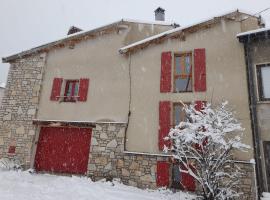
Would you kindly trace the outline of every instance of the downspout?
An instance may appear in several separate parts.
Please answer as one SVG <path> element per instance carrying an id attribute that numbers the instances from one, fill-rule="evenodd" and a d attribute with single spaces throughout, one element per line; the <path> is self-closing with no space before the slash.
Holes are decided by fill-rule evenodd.
<path id="1" fill-rule="evenodd" d="M 128 150 L 126 148 L 127 132 L 129 124 L 130 117 L 131 113 L 131 54 L 129 51 L 128 60 L 129 58 L 128 65 L 128 70 L 129 86 L 129 92 L 128 96 L 129 94 L 128 110 L 127 123 L 125 128 L 124 139 L 124 151 Z"/>
<path id="2" fill-rule="evenodd" d="M 256 105 L 257 100 L 255 94 L 255 88 L 253 80 L 254 74 L 251 60 L 250 49 L 250 44 L 248 40 L 245 40 L 244 43 L 245 58 L 247 71 L 247 76 L 249 96 L 250 111 L 251 123 L 252 130 L 253 142 L 255 158 L 255 163 L 256 179 L 257 183 L 258 199 L 260 199 L 260 195 L 262 194 L 263 183 L 262 176 L 261 157 L 260 150 L 260 141 L 258 127 L 258 123 Z"/>

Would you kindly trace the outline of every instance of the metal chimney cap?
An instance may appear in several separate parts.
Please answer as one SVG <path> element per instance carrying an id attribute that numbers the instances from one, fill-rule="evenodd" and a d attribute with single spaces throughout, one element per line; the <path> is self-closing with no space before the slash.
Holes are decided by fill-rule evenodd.
<path id="1" fill-rule="evenodd" d="M 153 12 L 160 12 L 164 13 L 165 11 L 166 10 L 160 7 L 159 7 Z"/>

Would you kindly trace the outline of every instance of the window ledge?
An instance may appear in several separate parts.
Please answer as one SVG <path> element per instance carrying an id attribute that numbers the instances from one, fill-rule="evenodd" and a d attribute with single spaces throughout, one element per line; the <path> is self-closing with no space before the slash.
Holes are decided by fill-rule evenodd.
<path id="1" fill-rule="evenodd" d="M 270 100 L 263 101 L 259 100 L 261 101 L 257 101 L 257 104 L 270 104 Z"/>

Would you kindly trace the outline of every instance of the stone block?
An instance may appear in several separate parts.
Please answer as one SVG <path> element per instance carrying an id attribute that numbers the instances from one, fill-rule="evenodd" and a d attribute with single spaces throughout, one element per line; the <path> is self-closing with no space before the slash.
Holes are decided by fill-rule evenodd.
<path id="1" fill-rule="evenodd" d="M 16 129 L 16 134 L 24 134 L 25 133 L 25 129 L 24 126 L 21 126 Z"/>
<path id="2" fill-rule="evenodd" d="M 11 113 L 9 113 L 2 118 L 4 119 L 2 120 L 7 121 L 11 120 Z"/>
<path id="3" fill-rule="evenodd" d="M 95 137 L 92 137 L 91 141 L 91 145 L 95 146 L 99 144 L 98 143 Z"/>
<path id="4" fill-rule="evenodd" d="M 94 153 L 95 152 L 101 152 L 105 151 L 106 148 L 105 147 L 95 146 L 93 148 Z"/>
<path id="5" fill-rule="evenodd" d="M 111 159 L 115 158 L 115 156 L 114 152 L 110 152 L 110 157 Z"/>
<path id="6" fill-rule="evenodd" d="M 90 164 L 89 166 L 89 170 L 94 171 L 96 170 L 96 165 L 94 164 Z"/>
<path id="7" fill-rule="evenodd" d="M 139 168 L 139 164 L 133 161 L 130 166 L 129 169 L 134 170 L 138 170 Z"/>
<path id="8" fill-rule="evenodd" d="M 112 166 L 111 163 L 108 163 L 105 167 L 104 169 L 109 171 L 112 170 Z"/>
<path id="9" fill-rule="evenodd" d="M 109 125 L 108 127 L 108 131 L 115 131 L 116 129 L 115 125 Z"/>
<path id="10" fill-rule="evenodd" d="M 36 109 L 28 109 L 27 114 L 30 115 L 35 115 L 36 111 Z"/>
<path id="11" fill-rule="evenodd" d="M 130 175 L 129 171 L 124 168 L 122 168 L 122 175 L 125 176 L 129 176 Z"/>
<path id="12" fill-rule="evenodd" d="M 120 129 L 120 130 L 117 134 L 117 138 L 124 138 L 125 129 L 124 131 L 124 129 Z"/>
<path id="13" fill-rule="evenodd" d="M 107 164 L 107 158 L 103 157 L 99 157 L 95 159 L 95 163 L 100 164 L 104 166 Z"/>
<path id="14" fill-rule="evenodd" d="M 107 146 L 109 148 L 116 148 L 117 146 L 117 141 L 114 139 L 108 143 Z"/>
<path id="15" fill-rule="evenodd" d="M 121 168 L 122 167 L 124 166 L 124 161 L 122 160 L 117 160 L 117 167 Z"/>
<path id="16" fill-rule="evenodd" d="M 102 132 L 100 135 L 100 138 L 103 139 L 108 139 L 108 137 L 106 133 Z"/>
<path id="17" fill-rule="evenodd" d="M 102 127 L 101 126 L 97 124 L 95 128 L 95 130 L 100 131 L 102 130 Z"/>
<path id="18" fill-rule="evenodd" d="M 141 181 L 146 182 L 154 182 L 155 181 L 152 177 L 151 175 L 143 175 L 145 176 L 141 176 L 140 179 Z"/>

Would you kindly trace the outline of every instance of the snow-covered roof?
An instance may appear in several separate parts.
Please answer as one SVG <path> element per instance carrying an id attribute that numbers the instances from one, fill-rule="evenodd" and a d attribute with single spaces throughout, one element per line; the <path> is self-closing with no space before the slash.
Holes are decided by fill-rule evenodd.
<path id="1" fill-rule="evenodd" d="M 166 31 L 161 33 L 144 39 L 133 43 L 123 47 L 119 49 L 120 54 L 121 53 L 125 53 L 132 49 L 132 48 L 148 43 L 150 43 L 156 40 L 157 39 L 178 33 L 190 28 L 206 23 L 210 23 L 212 21 L 216 18 L 226 17 L 237 13 L 245 14 L 246 15 L 256 17 L 252 15 L 245 12 L 239 11 L 238 9 L 231 12 L 221 14 L 221 15 L 209 18 L 192 24 L 190 24 L 186 26 L 180 27 Z"/>
<path id="2" fill-rule="evenodd" d="M 171 21 L 173 22 L 165 21 L 153 21 L 141 20 L 137 20 L 124 18 L 124 19 L 121 20 L 123 21 L 132 23 L 147 24 L 160 25 L 169 26 L 173 26 L 178 23 Z"/>
<path id="3" fill-rule="evenodd" d="M 43 45 L 32 48 L 33 49 L 26 50 L 16 54 L 2 58 L 2 62 L 6 63 L 16 59 L 39 52 L 48 48 L 51 47 L 59 45 L 70 40 L 81 38 L 95 32 L 99 32 L 110 28 L 118 25 L 122 23 L 131 23 L 146 24 L 159 25 L 166 26 L 170 26 L 174 27 L 179 26 L 179 25 L 173 22 L 157 21 L 146 21 L 140 20 L 126 19 L 122 19 L 120 20 L 94 29 L 83 31 L 82 31 L 69 35 L 66 36 L 57 40 L 47 43 Z"/>
<path id="4" fill-rule="evenodd" d="M 267 28 L 262 28 L 249 31 L 245 32 L 244 32 L 237 34 L 237 37 L 247 36 L 248 35 L 260 33 L 267 31 L 270 31 L 270 27 L 265 27 Z"/>

